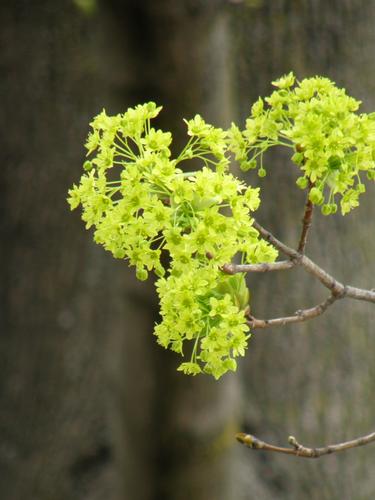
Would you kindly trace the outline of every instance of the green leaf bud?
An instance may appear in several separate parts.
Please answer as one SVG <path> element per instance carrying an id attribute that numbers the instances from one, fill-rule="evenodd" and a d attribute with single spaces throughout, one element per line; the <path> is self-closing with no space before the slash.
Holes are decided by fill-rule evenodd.
<path id="1" fill-rule="evenodd" d="M 86 171 L 88 171 L 92 170 L 93 166 L 92 162 L 88 160 L 86 161 L 85 161 L 83 165 L 83 169 Z"/>
<path id="2" fill-rule="evenodd" d="M 159 277 L 161 278 L 162 277 L 165 275 L 165 269 L 160 265 L 156 265 L 155 268 L 155 274 Z"/>
<path id="3" fill-rule="evenodd" d="M 342 162 L 340 158 L 337 156 L 331 156 L 328 160 L 328 166 L 330 170 L 339 170 Z"/>
<path id="4" fill-rule="evenodd" d="M 330 206 L 331 210 L 331 214 L 335 214 L 336 213 L 338 208 L 336 203 L 332 203 Z"/>
<path id="5" fill-rule="evenodd" d="M 305 177 L 299 177 L 296 181 L 296 185 L 301 189 L 306 189 L 308 185 L 308 179 Z"/>
<path id="6" fill-rule="evenodd" d="M 258 176 L 261 178 L 265 177 L 267 173 L 265 169 L 262 167 L 260 168 L 259 168 L 258 172 Z"/>
<path id="7" fill-rule="evenodd" d="M 137 268 L 136 271 L 136 276 L 138 280 L 142 281 L 146 281 L 148 277 L 148 273 L 146 269 L 142 268 Z"/>
<path id="8" fill-rule="evenodd" d="M 321 210 L 323 215 L 327 215 L 326 216 L 331 214 L 332 213 L 331 210 L 331 205 L 329 204 L 325 204 L 323 205 Z"/>
<path id="9" fill-rule="evenodd" d="M 285 89 L 290 87 L 294 84 L 295 80 L 295 77 L 292 71 L 289 74 L 285 75 L 277 80 L 272 82 L 272 85 L 277 87 L 281 89 Z"/>
<path id="10" fill-rule="evenodd" d="M 291 159 L 297 166 L 301 166 L 304 162 L 305 158 L 304 154 L 300 152 L 296 152 L 292 157 Z"/>
<path id="11" fill-rule="evenodd" d="M 316 187 L 313 187 L 310 192 L 309 194 L 309 198 L 312 203 L 316 205 L 320 205 L 323 203 L 324 199 L 324 197 L 320 189 Z"/>
<path id="12" fill-rule="evenodd" d="M 229 358 L 225 360 L 224 363 L 225 368 L 231 371 L 235 372 L 237 368 L 237 364 L 235 360 L 231 358 Z"/>
<path id="13" fill-rule="evenodd" d="M 241 170 L 245 172 L 252 169 L 256 168 L 257 164 L 256 160 L 245 160 L 240 163 L 240 166 Z"/>
<path id="14" fill-rule="evenodd" d="M 356 187 L 356 191 L 359 193 L 364 193 L 366 190 L 366 188 L 364 184 L 360 183 L 358 183 Z"/>

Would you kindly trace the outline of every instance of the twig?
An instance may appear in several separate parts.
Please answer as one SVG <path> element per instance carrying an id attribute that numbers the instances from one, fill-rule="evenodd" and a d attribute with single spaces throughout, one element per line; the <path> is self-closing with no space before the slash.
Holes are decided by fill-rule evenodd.
<path id="1" fill-rule="evenodd" d="M 330 296 L 323 302 L 311 308 L 298 311 L 292 316 L 263 320 L 257 319 L 253 316 L 249 315 L 248 325 L 254 329 L 274 326 L 305 321 L 319 316 L 331 305 L 336 301 L 346 297 L 375 303 L 375 289 L 367 290 L 345 285 L 341 283 L 303 254 L 307 239 L 308 230 L 311 224 L 312 206 L 311 211 L 307 200 L 305 208 L 302 232 L 297 252 L 280 241 L 254 220 L 253 225 L 259 232 L 263 238 L 288 257 L 290 261 L 280 261 L 272 264 L 268 263 L 243 265 L 229 264 L 224 265 L 222 269 L 230 274 L 241 272 L 264 272 L 289 269 L 298 265 L 302 267 L 310 274 L 316 278 L 327 288 L 331 291 Z M 236 434 L 236 439 L 243 444 L 253 449 L 282 453 L 305 458 L 316 458 L 329 454 L 368 444 L 375 441 L 375 432 L 350 441 L 318 448 L 309 448 L 300 444 L 293 435 L 288 440 L 291 448 L 280 447 L 264 442 L 252 435 L 243 433 Z"/>
<path id="2" fill-rule="evenodd" d="M 230 274 L 234 274 L 244 272 L 256 272 L 258 273 L 290 269 L 296 265 L 293 261 L 289 260 L 290 261 L 280 261 L 272 263 L 247 264 L 242 265 L 230 264 L 225 264 L 222 268 L 223 272 Z"/>
<path id="3" fill-rule="evenodd" d="M 253 220 L 253 227 L 260 233 L 263 238 L 270 243 L 276 248 L 293 260 L 301 258 L 302 255 L 300 253 L 284 244 L 263 227 L 255 220 Z"/>
<path id="4" fill-rule="evenodd" d="M 262 329 L 274 326 L 282 326 L 293 323 L 301 322 L 312 319 L 324 313 L 327 308 L 337 300 L 346 297 L 358 300 L 366 301 L 375 303 L 375 290 L 368 290 L 344 285 L 332 276 L 306 256 L 299 252 L 289 247 L 280 241 L 258 223 L 255 220 L 252 225 L 258 230 L 262 237 L 286 255 L 290 260 L 271 263 L 247 264 L 225 264 L 222 268 L 223 272 L 230 274 L 246 272 L 268 272 L 289 269 L 296 266 L 301 266 L 310 274 L 320 281 L 323 285 L 331 291 L 330 296 L 323 302 L 313 307 L 296 311 L 295 315 L 270 319 L 258 319 L 251 315 L 247 324 L 254 329 Z"/>
<path id="5" fill-rule="evenodd" d="M 288 438 L 288 443 L 294 447 L 288 448 L 275 446 L 260 440 L 254 436 L 249 434 L 241 433 L 236 434 L 236 439 L 241 443 L 248 447 L 256 450 L 260 450 L 283 453 L 305 458 L 318 458 L 322 456 L 349 449 L 365 445 L 375 441 L 375 432 L 369 434 L 356 439 L 333 445 L 330 445 L 318 448 L 311 448 L 301 445 L 293 435 Z"/>
<path id="6" fill-rule="evenodd" d="M 313 212 L 313 205 L 309 197 L 311 189 L 314 185 L 310 180 L 308 186 L 306 199 L 304 216 L 302 220 L 303 225 L 299 243 L 298 246 L 298 252 L 303 254 L 306 246 L 308 233 L 309 229 L 311 225 Z"/>
<path id="7" fill-rule="evenodd" d="M 257 319 L 253 316 L 249 316 L 249 320 L 247 323 L 251 328 L 256 329 L 262 329 L 274 326 L 283 326 L 287 324 L 293 323 L 302 322 L 312 319 L 324 313 L 327 308 L 340 298 L 344 298 L 341 296 L 331 294 L 326 300 L 319 304 L 311 308 L 296 311 L 294 315 L 290 316 L 270 319 L 265 320 L 261 319 Z"/>
<path id="8" fill-rule="evenodd" d="M 350 286 L 346 286 L 346 296 L 357 300 L 361 300 L 371 302 L 375 302 L 375 292 L 372 288 L 372 290 L 367 290 L 354 287 Z"/>
<path id="9" fill-rule="evenodd" d="M 327 288 L 335 295 L 349 297 L 356 300 L 362 300 L 375 303 L 375 290 L 367 290 L 346 285 L 337 280 L 305 255 L 301 254 L 292 248 L 286 245 L 279 240 L 257 222 L 254 220 L 253 225 L 259 232 L 263 238 L 289 258 L 294 264 L 303 267 L 306 271 L 314 276 Z M 241 271 L 238 271 L 236 264 L 231 264 L 231 269 L 232 273 L 237 272 L 251 272 L 253 268 L 254 264 L 244 265 L 241 266 Z"/>

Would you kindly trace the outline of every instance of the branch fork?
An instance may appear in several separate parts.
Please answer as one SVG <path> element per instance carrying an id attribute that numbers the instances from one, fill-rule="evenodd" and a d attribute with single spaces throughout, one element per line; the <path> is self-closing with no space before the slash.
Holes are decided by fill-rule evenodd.
<path id="1" fill-rule="evenodd" d="M 270 272 L 290 269 L 297 266 L 301 267 L 319 281 L 330 291 L 330 295 L 322 302 L 310 308 L 297 310 L 293 315 L 284 317 L 269 319 L 258 319 L 248 312 L 248 325 L 253 329 L 262 329 L 274 326 L 278 326 L 310 320 L 322 314 L 333 304 L 338 300 L 348 298 L 375 303 L 375 288 L 368 290 L 345 285 L 337 280 L 304 254 L 308 231 L 311 224 L 312 208 L 307 197 L 301 236 L 297 250 L 286 245 L 254 220 L 253 225 L 259 232 L 263 238 L 271 244 L 287 257 L 287 260 L 272 263 L 244 264 L 225 264 L 222 268 L 223 272 L 230 274 L 249 272 Z M 369 434 L 350 441 L 318 448 L 310 448 L 300 444 L 294 436 L 289 436 L 288 441 L 291 447 L 280 447 L 265 442 L 250 434 L 240 433 L 236 434 L 236 439 L 243 444 L 251 449 L 282 453 L 305 458 L 315 458 L 375 442 L 375 432 Z"/>

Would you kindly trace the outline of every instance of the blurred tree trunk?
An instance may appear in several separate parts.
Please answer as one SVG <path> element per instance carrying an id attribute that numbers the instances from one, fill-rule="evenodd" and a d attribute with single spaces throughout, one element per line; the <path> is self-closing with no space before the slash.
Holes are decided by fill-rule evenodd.
<path id="1" fill-rule="evenodd" d="M 152 329 L 150 324 L 142 332 L 138 331 L 145 305 L 129 303 L 134 315 L 134 333 L 115 337 L 113 351 L 118 353 L 117 372 L 114 376 L 120 397 L 113 398 L 119 408 L 113 413 L 116 432 L 121 444 L 120 449 L 119 476 L 123 478 L 122 492 L 137 498 L 216 500 L 231 498 L 237 486 L 234 473 L 237 449 L 233 437 L 238 424 L 238 384 L 235 376 L 230 376 L 218 383 L 207 377 L 190 378 L 176 372 L 180 360 L 172 353 L 159 349 L 151 335 Z M 125 25 L 130 29 L 136 82 L 142 85 L 137 91 L 136 102 L 154 100 L 164 106 L 159 123 L 165 130 L 173 130 L 175 150 L 179 150 L 186 140 L 186 129 L 183 117 L 191 117 L 198 111 L 218 125 L 229 125 L 232 110 L 231 87 L 231 66 L 229 56 L 229 37 L 227 11 L 221 7 L 222 2 L 215 0 L 206 1 L 188 0 L 177 2 L 173 0 L 141 2 L 125 11 L 121 1 L 110 1 L 120 32 Z M 137 22 L 133 27 L 129 21 L 129 17 Z M 145 481 L 145 467 L 148 473 Z"/>
<path id="2" fill-rule="evenodd" d="M 103 107 L 115 114 L 143 100 L 156 99 L 167 108 L 161 121 L 176 132 L 180 143 L 184 128 L 182 118 L 199 111 L 218 124 L 228 124 L 231 106 L 227 19 L 219 1 L 112 2 L 80 2 L 2 2 L 0 7 L 3 62 L 1 126 L 6 142 L 1 176 L 2 198 L 1 238 L 2 242 L 0 368 L 0 426 L 1 430 L 0 461 L 1 494 L 2 500 L 37 499 L 174 499 L 217 500 L 230 498 L 236 485 L 231 472 L 236 446 L 231 439 L 237 427 L 238 389 L 235 375 L 217 383 L 206 378 L 188 379 L 175 371 L 178 359 L 156 345 L 152 332 L 158 314 L 152 285 L 136 283 L 133 272 L 94 245 L 77 214 L 70 215 L 65 200 L 68 187 L 78 180 L 88 122 Z"/>
<path id="3" fill-rule="evenodd" d="M 292 433 L 304 444 L 314 446 L 338 442 L 373 431 L 375 410 L 373 395 L 375 388 L 373 321 L 374 305 L 344 301 L 310 323 L 256 332 L 243 365 L 248 395 L 247 410 L 247 430 L 266 440 L 287 446 L 287 437 Z M 238 34 L 235 51 L 237 64 L 237 94 L 239 98 L 239 114 L 242 119 L 249 113 L 249 104 L 260 95 L 268 95 L 271 91 L 270 81 L 293 69 L 299 79 L 318 74 L 325 75 L 347 89 L 348 93 L 362 100 L 366 111 L 375 109 L 375 64 L 373 56 L 375 49 L 375 3 L 358 0 L 307 0 L 303 2 L 276 0 L 253 2 L 253 8 L 239 5 L 233 32 Z M 258 499 L 369 499 L 375 497 L 374 445 L 314 461 L 253 453 L 247 450 L 248 466 L 267 481 L 268 491 L 264 496 L 253 496 Z M 316 211 L 306 253 L 343 282 L 367 288 L 373 288 L 375 275 L 373 225 L 375 210 L 374 185 L 369 183 L 360 207 L 347 216 L 324 217 Z M 285 155 L 275 153 L 268 156 L 268 176 L 260 182 L 264 201 L 256 218 L 279 238 L 293 246 L 297 245 L 303 211 L 304 200 L 301 192 L 293 186 L 297 176 L 295 169 Z M 254 314 L 259 317 L 275 317 L 317 304 L 327 295 L 327 291 L 298 269 L 288 272 L 249 277 Z M 258 181 L 253 176 L 249 177 L 250 184 Z"/>
<path id="4" fill-rule="evenodd" d="M 314 498 L 325 499 L 374 498 L 372 446 L 313 462 L 253 453 L 232 443 L 233 433 L 239 429 L 239 385 L 236 376 L 227 376 L 219 384 L 205 378 L 187 378 L 176 372 L 177 357 L 157 347 L 151 333 L 158 314 L 153 286 L 136 282 L 133 272 L 92 243 L 77 214 L 70 215 L 64 200 L 68 187 L 78 179 L 88 121 L 103 107 L 113 114 L 139 102 L 154 99 L 165 107 L 159 124 L 177 134 L 177 149 L 184 134 L 182 119 L 198 112 L 219 125 L 228 125 L 235 104 L 242 119 L 248 112 L 250 101 L 270 90 L 268 81 L 293 68 L 300 78 L 323 72 L 374 108 L 374 34 L 375 6 L 363 0 L 254 1 L 236 5 L 222 0 L 167 0 L 138 2 L 114 0 L 98 2 L 92 13 L 75 7 L 91 2 L 22 2 L 3 1 L 0 6 L 0 39 L 3 55 L 1 126 L 5 140 L 3 167 L 0 176 L 2 215 L 1 219 L 0 416 L 0 487 L 3 500 L 128 499 L 260 500 Z M 343 302 L 310 324 L 254 334 L 243 368 L 247 429 L 263 438 L 283 443 L 292 432 L 305 444 L 320 445 L 372 431 L 374 409 L 371 398 L 375 383 L 370 324 L 372 305 Z M 307 252 L 342 281 L 371 288 L 374 247 L 366 216 L 374 210 L 371 186 L 359 209 L 342 221 L 340 216 L 326 219 L 317 214 Z M 291 245 L 297 241 L 304 200 L 292 186 L 295 174 L 275 155 L 270 161 L 269 176 L 262 181 L 264 200 L 258 219 Z M 249 277 L 256 314 L 273 316 L 317 303 L 325 292 L 296 270 L 287 274 Z M 230 27 L 230 9 L 237 13 Z M 231 32 L 236 39 L 230 52 Z"/>
<path id="5" fill-rule="evenodd" d="M 125 281 L 125 274 L 119 263 L 113 263 L 91 244 L 89 234 L 85 234 L 79 219 L 70 215 L 65 200 L 68 187 L 78 177 L 82 158 L 82 143 L 87 131 L 87 122 L 107 101 L 112 82 L 104 80 L 99 60 L 103 55 L 104 27 L 95 22 L 89 27 L 88 22 L 72 3 L 34 2 L 1 2 L 0 10 L 2 61 L 1 97 L 1 130 L 5 145 L 1 175 L 1 264 L 0 404 L 1 408 L 0 482 L 1 497 L 5 499 L 91 499 L 114 498 L 113 448 L 107 424 L 106 405 L 108 391 L 105 376 L 105 354 L 109 336 L 124 329 L 125 317 L 119 306 L 123 303 L 123 286 L 119 288 L 119 281 Z"/>

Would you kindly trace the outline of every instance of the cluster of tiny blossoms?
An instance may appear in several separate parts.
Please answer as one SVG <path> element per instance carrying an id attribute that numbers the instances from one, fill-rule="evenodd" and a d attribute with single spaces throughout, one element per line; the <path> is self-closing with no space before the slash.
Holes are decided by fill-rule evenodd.
<path id="1" fill-rule="evenodd" d="M 343 215 L 358 205 L 358 196 L 366 190 L 360 173 L 365 172 L 369 179 L 375 180 L 375 114 L 357 114 L 360 102 L 346 95 L 345 90 L 336 87 L 334 83 L 327 78 L 317 77 L 296 81 L 292 72 L 272 83 L 278 89 L 265 99 L 260 98 L 251 108 L 251 116 L 247 119 L 245 131 L 241 131 L 233 124 L 231 130 L 231 147 L 240 163 L 243 170 L 260 167 L 258 173 L 261 177 L 267 174 L 263 164 L 263 153 L 272 146 L 282 145 L 291 149 L 293 162 L 300 168 L 302 175 L 296 182 L 301 189 L 309 188 L 309 198 L 314 205 L 322 205 L 323 214 L 328 215 L 337 211 L 337 197 L 340 201 L 341 211 Z"/>
<path id="2" fill-rule="evenodd" d="M 69 191 L 69 202 L 72 209 L 82 205 L 82 216 L 87 228 L 94 227 L 94 239 L 117 258 L 124 259 L 136 267 L 136 276 L 142 280 L 147 279 L 149 271 L 154 271 L 159 278 L 156 284 L 160 300 L 162 321 L 154 328 L 159 344 L 184 355 L 185 341 L 189 344 L 189 361 L 181 364 L 179 370 L 194 375 L 203 371 L 218 378 L 227 371 L 236 369 L 236 356 L 243 355 L 250 335 L 245 316 L 248 305 L 248 292 L 243 274 L 228 276 L 220 269 L 236 256 L 244 262 L 254 263 L 274 261 L 277 252 L 261 238 L 253 227 L 250 213 L 259 207 L 259 190 L 246 186 L 229 172 L 228 133 L 207 123 L 198 115 L 187 123 L 189 140 L 177 159 L 171 159 L 171 134 L 151 127 L 151 119 L 155 118 L 161 109 L 151 102 L 114 116 L 108 116 L 104 111 L 93 120 L 86 147 L 92 158 L 84 163 L 84 173 L 79 184 Z M 192 159 L 200 161 L 201 170 L 184 173 L 179 164 Z"/>

